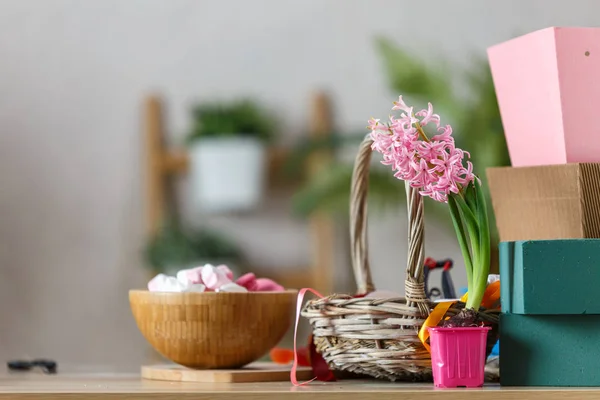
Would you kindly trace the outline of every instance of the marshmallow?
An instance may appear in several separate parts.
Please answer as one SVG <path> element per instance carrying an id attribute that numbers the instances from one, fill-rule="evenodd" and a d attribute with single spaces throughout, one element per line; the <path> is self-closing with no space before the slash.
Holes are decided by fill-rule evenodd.
<path id="1" fill-rule="evenodd" d="M 256 282 L 256 277 L 254 273 L 246 273 L 237 279 L 236 283 L 241 286 L 246 288 L 249 291 L 257 291 L 258 286 Z"/>
<path id="2" fill-rule="evenodd" d="M 181 292 L 185 289 L 186 285 L 177 280 L 177 278 L 164 275 L 165 274 L 160 274 L 155 277 L 148 283 L 148 287 L 149 291 L 156 292 Z"/>
<path id="3" fill-rule="evenodd" d="M 194 268 L 178 271 L 175 278 L 164 274 L 159 274 L 152 279 L 148 284 L 148 290 L 154 292 L 195 292 L 199 293 L 207 291 L 227 292 L 270 291 L 285 291 L 283 287 L 270 279 L 264 278 L 256 278 L 255 274 L 251 273 L 244 274 L 233 283 L 233 272 L 225 265 L 220 265 L 216 267 L 210 264 Z"/>
<path id="4" fill-rule="evenodd" d="M 148 290 L 151 291 L 158 291 L 159 289 L 162 285 L 167 277 L 166 275 L 161 273 L 157 275 L 149 281 L 148 286 Z"/>
<path id="5" fill-rule="evenodd" d="M 234 277 L 234 275 L 232 271 L 225 265 L 220 265 L 216 267 L 219 271 L 223 272 L 230 281 L 233 281 Z"/>
<path id="6" fill-rule="evenodd" d="M 264 278 L 259 278 L 257 279 L 254 273 L 247 273 L 240 277 L 236 282 L 239 285 L 245 288 L 249 291 L 284 291 L 285 289 L 280 285 L 270 279 Z"/>
<path id="7" fill-rule="evenodd" d="M 186 287 L 185 287 L 183 291 L 186 292 L 196 292 L 198 293 L 205 292 L 206 288 L 205 285 L 201 284 L 192 284 Z"/>
<path id="8" fill-rule="evenodd" d="M 235 283 L 231 282 L 223 285 L 216 289 L 216 292 L 247 292 L 249 291 L 245 288 Z"/>
<path id="9" fill-rule="evenodd" d="M 232 283 L 231 279 L 229 279 L 226 273 L 223 269 L 219 269 L 209 264 L 207 264 L 202 268 L 201 275 L 202 280 L 207 289 L 215 290 L 228 283 Z"/>
<path id="10" fill-rule="evenodd" d="M 203 284 L 201 276 L 201 272 L 203 268 L 202 266 L 190 269 L 182 270 L 177 272 L 177 279 L 181 282 L 186 286 L 194 284 Z"/>
<path id="11" fill-rule="evenodd" d="M 256 287 L 255 291 L 285 291 L 284 287 L 280 285 L 272 280 L 267 278 L 259 278 L 257 279 L 256 280 Z"/>

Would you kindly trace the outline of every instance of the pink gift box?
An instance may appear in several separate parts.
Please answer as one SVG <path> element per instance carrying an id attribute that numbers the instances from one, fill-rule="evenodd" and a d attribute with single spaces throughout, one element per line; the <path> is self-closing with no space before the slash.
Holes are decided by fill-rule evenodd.
<path id="1" fill-rule="evenodd" d="M 487 50 L 512 166 L 514 167 L 586 162 L 600 162 L 600 125 L 594 120 L 600 108 L 600 28 L 559 28 L 553 27 L 534 32 L 494 46 Z"/>

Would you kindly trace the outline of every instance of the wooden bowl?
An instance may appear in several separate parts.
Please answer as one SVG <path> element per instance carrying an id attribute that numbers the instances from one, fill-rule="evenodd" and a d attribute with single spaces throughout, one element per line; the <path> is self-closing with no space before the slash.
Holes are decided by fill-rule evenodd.
<path id="1" fill-rule="evenodd" d="M 278 344 L 289 328 L 293 315 L 297 292 L 292 290 L 280 292 L 216 293 L 215 292 L 195 293 L 172 293 L 152 292 L 145 290 L 130 290 L 129 295 L 130 305 L 138 327 L 144 336 L 156 351 L 175 363 L 191 368 L 202 369 L 237 368 L 257 360 Z"/>

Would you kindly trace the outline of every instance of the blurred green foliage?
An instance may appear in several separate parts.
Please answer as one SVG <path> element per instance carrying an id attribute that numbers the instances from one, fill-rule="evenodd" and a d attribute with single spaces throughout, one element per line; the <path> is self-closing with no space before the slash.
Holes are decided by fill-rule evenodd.
<path id="1" fill-rule="evenodd" d="M 169 221 L 147 244 L 144 254 L 147 266 L 156 272 L 164 272 L 170 269 L 176 269 L 189 267 L 201 262 L 216 262 L 220 261 L 235 262 L 241 261 L 242 257 L 240 249 L 230 240 L 222 234 L 207 229 L 197 230 L 184 229 L 180 224 L 174 221 Z"/>
<path id="2" fill-rule="evenodd" d="M 192 108 L 192 126 L 187 138 L 187 143 L 192 143 L 199 139 L 207 137 L 230 137 L 235 136 L 252 137 L 267 141 L 273 137 L 276 125 L 273 116 L 263 108 L 255 101 L 248 99 L 244 99 L 227 103 L 223 102 L 210 102 L 198 104 Z"/>
<path id="3" fill-rule="evenodd" d="M 390 104 L 399 94 L 403 95 L 408 104 L 414 104 L 417 108 L 426 106 L 428 101 L 432 103 L 436 112 L 442 116 L 442 122 L 452 124 L 457 146 L 470 152 L 475 172 L 482 179 L 490 211 L 491 204 L 485 171 L 487 167 L 511 165 L 503 132 L 501 119 L 489 66 L 485 60 L 474 59 L 471 68 L 460 73 L 440 62 L 431 65 L 400 48 L 388 39 L 378 37 L 376 44 L 394 98 L 390 98 Z M 308 182 L 294 197 L 293 209 L 298 215 L 305 216 L 317 211 L 348 213 L 352 164 L 337 162 L 329 169 Z M 404 184 L 395 179 L 389 168 L 379 168 L 374 164 L 370 171 L 369 209 L 378 211 L 397 206 L 405 200 Z M 298 171 L 300 163 L 313 151 L 327 149 L 337 152 L 349 144 L 357 146 L 367 133 L 366 128 L 364 132 L 347 134 L 334 133 L 329 138 L 319 141 L 306 140 L 300 143 L 288 169 Z M 446 207 L 428 199 L 426 206 L 449 223 L 450 219 Z M 489 212 L 493 243 L 498 242 L 493 212 Z M 374 153 L 373 158 L 379 162 L 380 158 Z"/>

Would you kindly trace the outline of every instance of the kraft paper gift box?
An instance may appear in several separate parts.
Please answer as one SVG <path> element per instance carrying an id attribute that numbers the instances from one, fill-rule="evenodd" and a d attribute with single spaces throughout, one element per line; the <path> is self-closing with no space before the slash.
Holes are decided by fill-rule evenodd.
<path id="1" fill-rule="evenodd" d="M 488 48 L 488 56 L 512 165 L 516 167 L 525 166 L 588 162 L 600 162 L 600 124 L 595 123 L 594 118 L 600 108 L 600 28 L 561 28 L 553 27 L 531 33 Z"/>
<path id="2" fill-rule="evenodd" d="M 556 239 L 600 238 L 600 164 L 596 163 L 571 164 L 525 167 L 514 168 L 510 167 L 487 168 L 487 174 L 493 209 L 499 234 L 500 241 Z"/>
<path id="3" fill-rule="evenodd" d="M 507 242 L 502 242 L 499 247 L 500 263 L 501 297 L 502 313 L 534 315 L 565 315 L 600 314 L 600 239 L 567 239 L 565 240 L 542 240 Z"/>
<path id="4" fill-rule="evenodd" d="M 500 383 L 504 386 L 600 386 L 600 315 L 531 315 L 501 314 L 500 319 Z"/>

